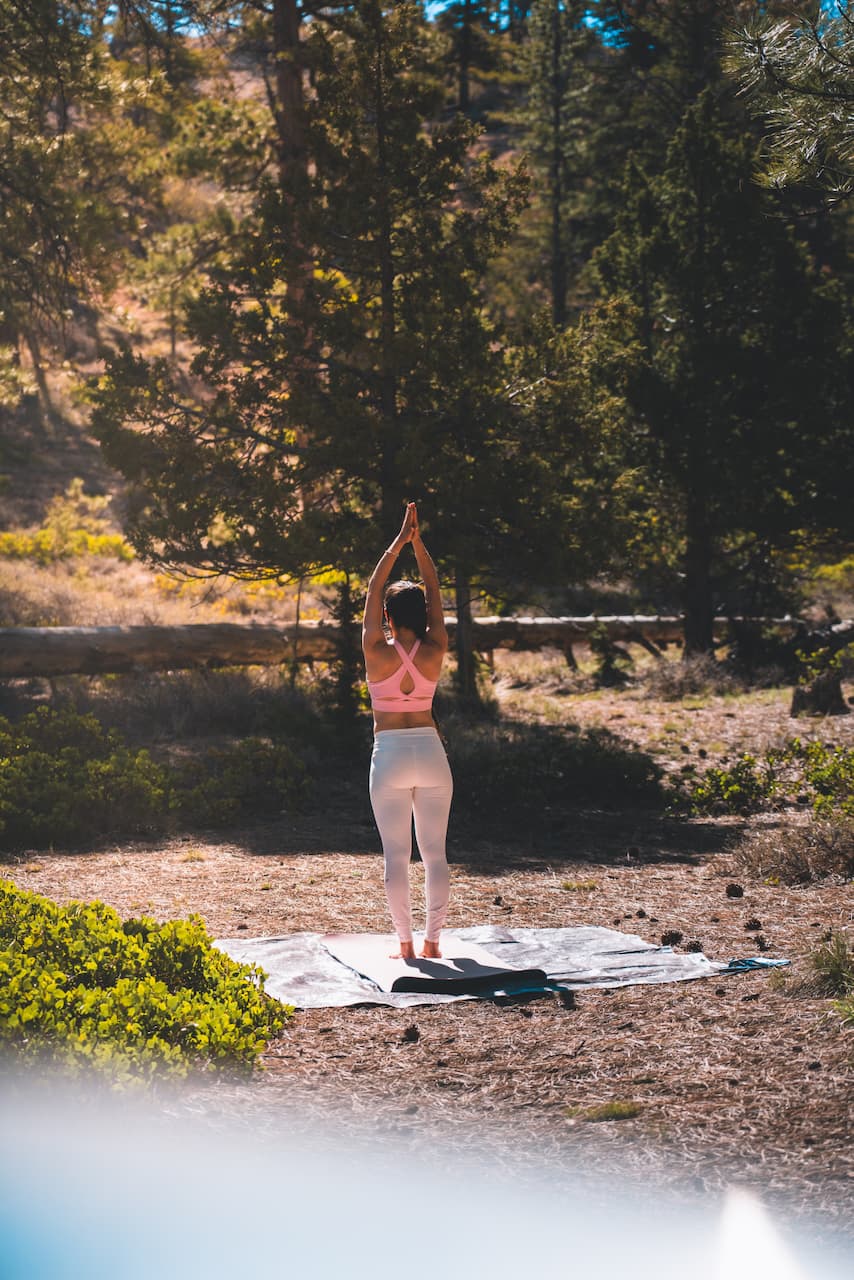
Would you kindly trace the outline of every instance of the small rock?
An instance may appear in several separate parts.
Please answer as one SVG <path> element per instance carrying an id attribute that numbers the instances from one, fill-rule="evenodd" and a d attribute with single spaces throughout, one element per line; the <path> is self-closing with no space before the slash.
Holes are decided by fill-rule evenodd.
<path id="1" fill-rule="evenodd" d="M 650 916 L 649 919 L 650 923 L 658 923 L 659 921 L 658 917 Z"/>
<path id="2" fill-rule="evenodd" d="M 684 937 L 683 933 L 677 930 L 670 930 L 664 932 L 661 936 L 661 944 L 665 946 L 674 946 L 679 944 Z"/>
<path id="3" fill-rule="evenodd" d="M 742 898 L 744 895 L 744 890 L 742 886 L 736 883 L 731 883 L 726 886 L 726 896 L 730 898 Z"/>
<path id="4" fill-rule="evenodd" d="M 763 952 L 770 949 L 770 944 L 762 933 L 756 934 L 755 942 L 758 950 Z"/>
<path id="5" fill-rule="evenodd" d="M 645 918 L 647 914 L 644 909 L 640 908 L 636 910 L 636 916 L 641 919 Z"/>
<path id="6" fill-rule="evenodd" d="M 757 992 L 755 993 L 750 993 L 746 995 L 741 997 L 743 1002 L 758 1001 L 761 995 Z"/>
<path id="7" fill-rule="evenodd" d="M 709 918 L 712 923 L 716 923 L 720 922 L 720 917 L 713 915 L 713 916 Z"/>
<path id="8" fill-rule="evenodd" d="M 493 904 L 500 907 L 503 903 L 503 899 L 501 895 L 496 895 L 493 900 Z"/>
<path id="9" fill-rule="evenodd" d="M 746 931 L 757 931 L 762 929 L 762 923 L 757 917 L 752 917 L 745 922 L 744 927 Z"/>
<path id="10" fill-rule="evenodd" d="M 719 997 L 725 996 L 726 992 L 725 987 L 716 987 L 714 994 Z"/>
<path id="11" fill-rule="evenodd" d="M 248 925 L 245 923 L 241 923 L 237 925 L 237 931 L 244 931 L 248 930 Z"/>
<path id="12" fill-rule="evenodd" d="M 575 991 L 562 989 L 558 991 L 558 1000 L 561 1006 L 565 1010 L 574 1010 L 578 1007 L 577 1002 Z"/>
<path id="13" fill-rule="evenodd" d="M 820 1070 L 822 1065 L 820 1061 L 813 1061 L 807 1064 L 807 1069 L 813 1071 Z"/>
<path id="14" fill-rule="evenodd" d="M 687 952 L 700 953 L 703 951 L 703 945 L 701 941 L 694 939 L 685 943 L 684 948 Z"/>
<path id="15" fill-rule="evenodd" d="M 686 754 L 690 754 L 690 747 L 686 744 L 682 743 L 680 747 L 681 751 Z"/>
<path id="16" fill-rule="evenodd" d="M 521 1008 L 519 1012 L 522 1017 L 530 1019 L 533 1015 L 531 1010 L 527 1008 Z"/>
<path id="17" fill-rule="evenodd" d="M 413 1024 L 407 1027 L 406 1027 L 401 1037 L 402 1042 L 407 1043 L 414 1043 L 420 1040 L 420 1032 L 417 1025 Z"/>
<path id="18" fill-rule="evenodd" d="M 700 748 L 698 751 L 698 755 L 703 759 L 706 759 L 708 755 L 708 751 L 704 748 Z"/>
<path id="19" fill-rule="evenodd" d="M 613 924 L 616 925 L 620 925 L 622 921 L 620 917 L 618 917 L 613 919 Z"/>

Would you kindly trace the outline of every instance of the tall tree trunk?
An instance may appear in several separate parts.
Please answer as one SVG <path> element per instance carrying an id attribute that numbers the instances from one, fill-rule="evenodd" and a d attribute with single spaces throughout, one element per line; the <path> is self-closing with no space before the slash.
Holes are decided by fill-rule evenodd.
<path id="1" fill-rule="evenodd" d="M 555 2 L 552 12 L 552 146 L 551 173 L 552 237 L 551 261 L 552 314 L 555 327 L 564 328 L 566 320 L 567 269 L 562 220 L 564 194 L 563 187 L 562 121 L 563 107 L 562 76 L 562 44 L 561 13 L 559 5 Z"/>
<path id="2" fill-rule="evenodd" d="M 381 355 L 380 394 L 382 425 L 381 430 L 380 486 L 381 492 L 381 519 L 384 526 L 391 526 L 400 514 L 401 496 L 397 479 L 397 459 L 399 447 L 399 426 L 397 414 L 397 383 L 395 354 L 396 316 L 394 289 L 395 267 L 392 240 L 392 221 L 388 185 L 388 140 L 385 71 L 385 35 L 382 12 L 377 8 L 375 20 L 375 122 L 378 168 L 378 187 L 377 196 L 379 220 L 378 250 L 379 254 L 381 320 Z"/>
<path id="3" fill-rule="evenodd" d="M 300 13 L 297 0 L 273 0 L 273 45 L 275 64 L 275 119 L 277 134 L 279 171 L 283 190 L 287 190 L 293 179 L 305 173 L 307 165 L 304 108 L 304 95 L 300 32 Z"/>
<path id="4" fill-rule="evenodd" d="M 714 643 L 714 607 L 711 572 L 713 544 L 708 522 L 708 514 L 705 496 L 696 494 L 689 496 L 686 524 L 686 538 L 684 596 L 684 656 L 712 652 Z"/>
<path id="5" fill-rule="evenodd" d="M 464 113 L 468 112 L 470 105 L 470 93 L 469 72 L 471 60 L 472 40 L 472 0 L 463 0 L 462 15 L 462 22 L 460 38 L 459 73 L 458 106 L 460 111 Z"/>
<path id="6" fill-rule="evenodd" d="M 355 625 L 355 605 L 350 577 L 348 573 L 337 589 L 337 596 L 332 610 L 333 616 L 339 627 L 337 638 L 338 657 L 335 672 L 335 709 L 346 731 L 358 724 L 358 707 L 356 693 L 356 684 L 360 673 L 358 644 Z"/>
<path id="7" fill-rule="evenodd" d="M 463 566 L 458 563 L 455 567 L 455 605 L 457 621 L 455 640 L 455 650 L 457 661 L 456 685 L 459 698 L 464 702 L 471 704 L 479 702 L 473 641 L 473 627 L 471 607 L 471 587 L 468 575 Z"/>

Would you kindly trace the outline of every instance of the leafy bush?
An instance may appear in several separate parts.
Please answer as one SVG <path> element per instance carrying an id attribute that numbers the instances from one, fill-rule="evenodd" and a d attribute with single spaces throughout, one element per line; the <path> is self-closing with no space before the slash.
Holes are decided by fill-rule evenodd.
<path id="1" fill-rule="evenodd" d="M 834 820 L 811 819 L 807 824 L 772 830 L 762 829 L 751 832 L 733 851 L 733 856 L 742 869 L 759 877 L 789 884 L 804 884 L 832 877 L 854 878 L 854 818 L 843 816 Z"/>
<path id="2" fill-rule="evenodd" d="M 813 792 L 812 806 L 815 813 L 820 815 L 843 814 L 854 815 L 854 748 L 832 747 L 816 741 L 804 742 L 797 737 L 789 742 L 782 751 L 767 753 L 777 765 L 794 765 L 800 772 L 802 785 Z"/>
<path id="3" fill-rule="evenodd" d="M 288 746 L 251 738 L 228 746 L 211 748 L 178 767 L 168 767 L 155 761 L 147 751 L 127 748 L 117 733 L 105 730 L 94 716 L 42 707 L 15 725 L 0 718 L 0 849 L 78 841 L 100 835 L 160 829 L 177 821 L 217 826 L 247 815 L 269 814 L 300 805 L 306 796 L 308 781 L 304 764 Z"/>
<path id="4" fill-rule="evenodd" d="M 31 533 L 16 531 L 0 532 L 0 557 L 11 559 L 28 559 L 42 565 L 53 563 L 58 560 L 87 556 L 106 556 L 128 561 L 134 558 L 133 548 L 119 534 L 92 534 L 82 529 L 71 530 L 66 537 L 60 537 L 53 529 L 43 528 Z"/>
<path id="5" fill-rule="evenodd" d="M 761 760 L 748 753 L 742 754 L 730 767 L 711 767 L 701 774 L 681 774 L 673 782 L 676 806 L 683 804 L 696 813 L 714 812 L 748 814 L 772 803 L 808 803 L 817 816 L 854 815 L 854 749 L 793 738 L 781 748 L 769 749 Z"/>
<path id="6" fill-rule="evenodd" d="M 135 557 L 133 549 L 121 536 L 110 531 L 110 523 L 103 515 L 110 502 L 109 496 L 85 495 L 83 480 L 74 478 L 62 496 L 55 497 L 48 506 L 44 526 L 32 533 L 13 531 L 0 533 L 0 557 L 32 560 L 45 566 L 58 560 L 84 556 L 110 556 L 127 562 Z"/>
<path id="7" fill-rule="evenodd" d="M 214 948 L 199 917 L 159 924 L 148 917 L 123 922 L 114 910 L 99 902 L 59 905 L 46 898 L 19 890 L 10 881 L 0 881 L 0 1046 L 21 1062 L 44 1061 L 78 1069 L 104 1070 L 119 1081 L 148 1078 L 163 1070 L 185 1076 L 191 1068 L 251 1068 L 271 1037 L 280 1030 L 292 1010 L 264 996 L 262 970 L 237 963 Z"/>
<path id="8" fill-rule="evenodd" d="M 14 726 L 0 718 L 0 847 L 13 848 L 23 844 L 43 845 L 56 840 L 72 841 L 98 832 L 135 830 L 156 826 L 169 810 L 171 789 L 168 773 L 152 759 L 146 750 L 129 750 L 115 734 L 105 732 L 95 717 L 56 712 L 43 706 Z"/>
<path id="9" fill-rule="evenodd" d="M 497 725 L 470 725 L 453 732 L 449 752 L 457 791 L 467 797 L 467 808 L 485 830 L 496 823 L 504 830 L 508 824 L 541 824 L 562 809 L 590 805 L 614 808 L 635 806 L 658 807 L 662 802 L 659 765 L 645 753 L 630 747 L 606 730 L 596 729 L 581 732 L 544 726 L 506 723 Z"/>
<path id="10" fill-rule="evenodd" d="M 691 808 L 697 813 L 718 812 L 745 814 L 755 811 L 774 793 L 774 775 L 752 755 L 745 752 L 731 767 L 711 767 L 697 778 L 682 773 L 676 785 L 686 788 Z"/>
<path id="11" fill-rule="evenodd" d="M 225 748 L 212 748 L 185 765 L 178 775 L 176 808 L 182 817 L 192 822 L 207 822 L 213 825 L 230 823 L 246 812 L 259 816 L 299 807 L 306 798 L 308 780 L 304 764 L 287 744 L 271 744 L 258 739 L 248 739 Z"/>

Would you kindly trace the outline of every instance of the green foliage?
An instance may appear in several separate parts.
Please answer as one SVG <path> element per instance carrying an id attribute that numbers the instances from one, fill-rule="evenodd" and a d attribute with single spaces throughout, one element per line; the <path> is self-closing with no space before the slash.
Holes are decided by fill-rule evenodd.
<path id="1" fill-rule="evenodd" d="M 839 649 L 835 649 L 829 646 L 823 646 L 811 651 L 798 650 L 795 655 L 799 665 L 799 684 L 810 684 L 820 677 L 827 675 L 840 676 L 851 670 L 854 659 L 854 643 Z"/>
<path id="2" fill-rule="evenodd" d="M 764 182 L 777 189 L 801 183 L 825 193 L 833 203 L 846 199 L 854 189 L 849 106 L 854 98 L 854 17 L 847 3 L 813 6 L 814 13 L 793 18 L 789 13 L 783 21 L 757 21 L 731 38 L 729 69 L 741 82 L 742 90 L 749 91 L 758 112 L 763 114 L 771 128 L 770 145 L 763 171 Z"/>
<path id="3" fill-rule="evenodd" d="M 122 921 L 115 911 L 100 902 L 59 905 L 46 898 L 19 890 L 10 881 L 0 881 L 0 1047 L 20 1063 L 46 1062 L 75 1070 L 104 1072 L 119 1083 L 151 1078 L 157 1073 L 185 1075 L 192 1069 L 250 1069 L 291 1011 L 263 995 L 263 972 L 255 967 L 238 964 L 214 948 L 199 917 L 159 924 L 149 917 Z"/>
<path id="4" fill-rule="evenodd" d="M 848 309 L 838 283 L 821 275 L 783 219 L 769 217 L 768 198 L 753 181 L 755 145 L 737 111 L 706 90 L 687 110 L 671 139 L 662 172 L 650 177 L 633 164 L 626 170 L 623 205 L 614 232 L 595 256 L 602 293 L 627 300 L 625 342 L 640 344 L 624 389 L 633 425 L 624 465 L 636 473 L 633 502 L 636 523 L 654 535 L 634 543 L 632 567 L 658 562 L 662 546 L 676 550 L 689 652 L 710 652 L 715 608 L 724 598 L 730 611 L 762 612 L 769 552 L 791 542 L 793 529 L 845 529 L 851 521 L 849 455 L 843 441 L 847 428 Z"/>
<path id="5" fill-rule="evenodd" d="M 697 813 L 718 812 L 745 814 L 752 812 L 761 807 L 774 793 L 775 780 L 773 773 L 757 761 L 753 755 L 744 752 L 732 766 L 708 768 L 700 777 L 685 783 L 686 775 L 680 775 L 680 780 L 687 791 L 691 808 Z"/>
<path id="6" fill-rule="evenodd" d="M 94 716 L 42 707 L 14 725 L 0 718 L 0 848 L 40 847 L 59 842 L 71 843 L 104 835 L 159 829 L 179 823 L 221 826 L 247 816 L 276 814 L 302 804 L 309 787 L 305 767 L 290 746 L 251 738 L 223 747 L 211 747 L 181 765 L 166 767 L 153 759 L 148 751 L 128 748 L 116 732 L 106 732 Z"/>
<path id="7" fill-rule="evenodd" d="M 124 746 L 116 734 L 105 732 L 95 717 L 57 712 L 43 706 L 16 725 L 0 719 L 0 847 L 13 848 L 28 844 L 43 846 L 59 840 L 70 841 L 110 831 L 132 831 L 160 825 L 169 808 L 171 788 L 167 772 L 144 750 L 134 751 Z"/>
<path id="8" fill-rule="evenodd" d="M 213 826 L 226 825 L 245 815 L 263 817 L 300 807 L 306 799 L 308 782 L 304 764 L 288 745 L 251 738 L 224 748 L 210 748 L 177 770 L 174 807 L 182 821 Z"/>
<path id="9" fill-rule="evenodd" d="M 809 803 L 815 816 L 854 815 L 854 748 L 839 747 L 793 738 L 780 748 L 768 749 L 761 760 L 745 752 L 731 766 L 713 766 L 701 774 L 681 774 L 673 784 L 678 804 L 685 804 L 696 813 L 714 812 L 746 814 L 775 803 Z"/>
<path id="10" fill-rule="evenodd" d="M 779 751 L 768 751 L 768 758 L 777 768 L 794 767 L 799 781 L 812 795 L 812 808 L 817 815 L 829 817 L 835 814 L 854 814 L 854 748 L 828 746 L 816 741 L 805 742 L 796 737 Z"/>
<path id="11" fill-rule="evenodd" d="M 44 525 L 33 533 L 17 531 L 0 532 L 0 557 L 15 559 L 29 559 L 44 565 L 71 558 L 89 556 L 117 558 L 125 562 L 134 558 L 134 550 L 121 535 L 110 532 L 110 523 L 103 515 L 110 502 L 109 496 L 87 495 L 80 477 L 71 481 L 63 495 L 54 497 L 48 505 Z"/>

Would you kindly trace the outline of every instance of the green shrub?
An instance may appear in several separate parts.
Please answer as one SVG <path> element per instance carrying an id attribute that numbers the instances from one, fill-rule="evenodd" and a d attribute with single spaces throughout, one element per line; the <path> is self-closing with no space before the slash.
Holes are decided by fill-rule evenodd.
<path id="1" fill-rule="evenodd" d="M 66 537 L 61 537 L 52 529 L 44 528 L 31 533 L 16 531 L 0 532 L 0 557 L 8 559 L 23 559 L 32 560 L 41 565 L 52 564 L 59 560 L 88 556 L 116 558 L 126 562 L 132 560 L 135 554 L 132 548 L 122 536 L 113 534 L 92 534 L 82 529 L 71 530 Z"/>
<path id="2" fill-rule="evenodd" d="M 690 806 L 696 813 L 721 812 L 745 814 L 758 810 L 774 792 L 774 776 L 767 768 L 763 768 L 754 756 L 746 752 L 730 767 L 711 767 L 698 777 L 694 778 L 684 774 L 679 775 L 679 785 L 686 788 Z"/>
<path id="3" fill-rule="evenodd" d="M 99 836 L 162 829 L 176 823 L 224 825 L 242 818 L 273 814 L 299 806 L 307 796 L 308 778 L 303 764 L 290 747 L 253 738 L 201 752 L 186 763 L 172 767 L 156 762 L 147 751 L 128 748 L 117 733 L 105 730 L 94 716 L 42 707 L 15 725 L 0 718 L 0 848 L 40 847 L 59 842 L 72 843 Z"/>
<path id="4" fill-rule="evenodd" d="M 110 522 L 104 515 L 111 501 L 108 496 L 86 495 L 83 481 L 78 477 L 71 481 L 63 495 L 54 497 L 48 505 L 44 526 L 32 533 L 17 531 L 0 532 L 0 557 L 32 560 L 43 565 L 70 558 L 88 556 L 106 556 L 128 561 L 134 558 L 135 552 L 122 536 L 111 532 Z"/>
<path id="5" fill-rule="evenodd" d="M 748 753 L 742 754 L 734 764 L 725 768 L 715 766 L 698 775 L 682 774 L 672 781 L 676 807 L 684 805 L 696 813 L 712 812 L 746 814 L 775 803 L 808 803 L 816 816 L 854 815 L 854 748 L 837 747 L 793 738 L 782 747 L 768 750 L 761 760 Z"/>
<path id="6" fill-rule="evenodd" d="M 57 712 L 43 706 L 14 726 L 0 718 L 0 847 L 14 848 L 24 844 L 44 845 L 56 840 L 72 841 L 98 833 L 140 830 L 158 825 L 169 808 L 171 791 L 168 773 L 152 759 L 147 751 L 127 749 L 115 733 L 106 733 L 94 717 Z"/>
<path id="7" fill-rule="evenodd" d="M 147 918 L 124 921 L 104 903 L 72 903 L 65 907 L 38 895 L 21 891 L 9 881 L 0 881 L 0 1046 L 21 1063 L 45 1062 L 75 1069 L 105 1070 L 118 1082 L 148 1078 L 163 1070 L 185 1076 L 191 1069 L 249 1069 L 292 1011 L 263 995 L 263 972 L 258 968 L 238 964 L 214 948 L 199 917 L 162 924 Z"/>
<path id="8" fill-rule="evenodd" d="M 308 780 L 304 764 L 287 744 L 272 744 L 252 738 L 224 748 L 212 748 L 183 766 L 178 775 L 176 807 L 182 818 L 191 822 L 209 822 L 214 825 L 228 823 L 246 814 L 262 816 L 300 807 L 307 795 Z"/>
<path id="9" fill-rule="evenodd" d="M 854 814 L 854 748 L 832 747 L 816 741 L 804 742 L 796 737 L 781 751 L 768 753 L 777 765 L 793 766 L 799 771 L 801 786 L 812 791 L 812 808 L 817 815 Z"/>

